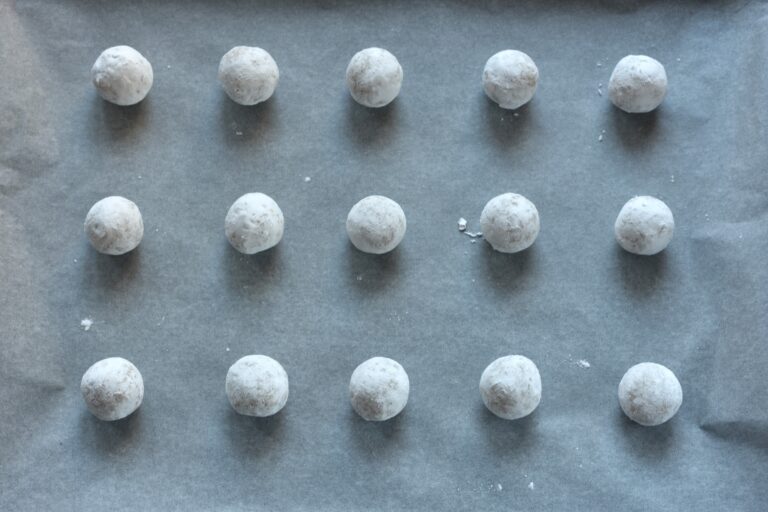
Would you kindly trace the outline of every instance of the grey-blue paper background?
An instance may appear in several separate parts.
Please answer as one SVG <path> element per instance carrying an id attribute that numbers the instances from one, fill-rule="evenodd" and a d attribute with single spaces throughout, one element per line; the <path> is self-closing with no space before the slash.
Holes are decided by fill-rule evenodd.
<path id="1" fill-rule="evenodd" d="M 87 2 L 0 1 L 0 510 L 633 510 L 764 511 L 768 500 L 768 401 L 765 382 L 768 174 L 768 5 L 764 2 L 533 1 L 529 2 L 300 2 Z M 224 378 L 230 363 L 251 352 L 267 354 L 282 362 L 291 379 L 291 398 L 280 415 L 264 420 L 236 416 L 225 399 Z M 538 205 L 542 232 L 532 249 L 517 255 L 500 255 L 458 233 L 456 222 L 463 215 L 475 231 L 485 201 L 507 190 L 522 193 Z M 658 428 L 642 428 L 623 418 L 615 392 L 623 371 L 641 360 L 663 363 L 679 375 L 685 403 L 674 420 Z M 484 410 L 477 388 L 480 373 L 495 357 L 522 353 L 537 362 L 543 379 L 543 402 L 530 418 L 504 423 Z M 354 415 L 347 401 L 348 377 L 357 364 L 377 354 L 401 361 L 411 377 L 411 399 L 403 414 L 386 424 L 368 424 Z M 117 423 L 101 423 L 87 412 L 78 393 L 81 375 L 95 360 L 118 355 L 135 362 L 145 379 L 146 399 L 137 414 Z M 676 237 L 664 254 L 641 259 L 620 251 L 613 238 L 612 223 L 625 200 L 640 193 L 661 197 L 676 214 Z M 248 258 L 233 251 L 223 235 L 223 219 L 232 201 L 250 190 L 270 194 L 286 213 L 285 238 L 275 250 Z M 147 99 L 135 108 L 120 108 L 101 101 L 90 83 L 90 67 L 103 48 L 131 44 L 152 62 L 156 81 Z M 391 255 L 373 258 L 352 249 L 343 226 L 351 204 L 369 194 L 386 194 L 402 204 L 408 219 L 407 238 Z M 649 54 L 666 65 L 669 95 L 655 115 L 627 116 L 612 107 L 605 92 L 613 64 L 629 53 Z M 262 106 L 243 108 L 228 100 L 217 83 L 218 60 L 234 45 L 262 46 L 274 56 L 282 74 L 275 96 Z M 117 259 L 95 253 L 82 233 L 82 221 L 93 202 L 109 195 L 124 195 L 140 205 L 146 234 L 138 251 Z M 405 76 L 401 94 L 389 108 L 369 111 L 350 100 L 343 75 L 351 54 L 367 46 L 383 46 L 399 57 Z M 535 99 L 515 116 L 487 101 L 479 79 L 486 58 L 505 47 L 524 50 L 538 63 L 541 79 Z M 95 322 L 88 332 L 79 325 L 85 317 Z"/>

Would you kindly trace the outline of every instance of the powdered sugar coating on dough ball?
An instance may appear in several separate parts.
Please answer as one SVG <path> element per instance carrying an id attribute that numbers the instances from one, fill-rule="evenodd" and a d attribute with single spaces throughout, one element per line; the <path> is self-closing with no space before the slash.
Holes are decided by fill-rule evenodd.
<path id="1" fill-rule="evenodd" d="M 373 195 L 362 199 L 351 208 L 346 221 L 346 229 L 351 242 L 358 249 L 366 253 L 381 254 L 394 250 L 404 237 L 406 230 L 406 217 L 400 205 L 391 199 L 383 196 Z"/>
<path id="2" fill-rule="evenodd" d="M 228 371 L 226 378 L 225 390 L 230 403 L 234 410 L 241 415 L 264 417 L 274 415 L 282 409 L 287 402 L 289 394 L 289 385 L 288 376 L 281 364 L 266 355 L 248 355 L 235 362 Z"/>
<path id="3" fill-rule="evenodd" d="M 351 94 L 355 101 L 367 107 L 382 107 L 393 101 L 399 94 L 403 78 L 403 70 L 396 57 L 386 49 L 371 47 L 360 51 L 353 56 L 348 65 L 346 72 L 346 81 Z"/>
<path id="4" fill-rule="evenodd" d="M 622 208 L 615 222 L 614 228 L 616 240 L 622 248 L 629 252 L 640 255 L 654 255 L 665 249 L 672 240 L 675 226 L 673 215 L 670 209 L 663 201 L 651 196 L 638 196 L 629 200 Z"/>
<path id="5" fill-rule="evenodd" d="M 483 402 L 492 413 L 501 418 L 511 420 L 522 418 L 532 413 L 540 403 L 542 390 L 540 374 L 535 364 L 529 359 L 520 355 L 512 355 L 495 359 L 484 371 L 480 380 L 480 391 Z"/>
<path id="6" fill-rule="evenodd" d="M 618 395 L 621 408 L 630 419 L 644 426 L 654 426 L 662 424 L 672 418 L 677 412 L 682 404 L 683 396 L 682 387 L 673 372 L 664 366 L 656 363 L 644 362 L 631 367 L 625 374 L 621 380 L 618 389 Z"/>
<path id="7" fill-rule="evenodd" d="M 246 254 L 254 254 L 271 248 L 278 244 L 282 238 L 284 229 L 284 219 L 282 211 L 276 202 L 270 197 L 262 193 L 248 193 L 237 199 L 230 208 L 225 219 L 225 233 L 231 245 L 240 252 Z"/>
<path id="8" fill-rule="evenodd" d="M 619 61 L 613 71 L 609 80 L 608 89 L 609 97 L 615 106 L 629 113 L 647 113 L 657 108 L 662 102 L 666 95 L 668 86 L 667 77 L 664 67 L 660 62 L 650 57 L 642 55 L 628 55 Z"/>
<path id="9" fill-rule="evenodd" d="M 505 193 L 493 198 L 487 203 L 482 212 L 480 221 L 483 237 L 497 251 L 507 253 L 513 253 L 521 251 L 531 246 L 537 237 L 540 229 L 540 224 L 538 211 L 533 203 L 523 196 L 515 193 Z"/>
<path id="10" fill-rule="evenodd" d="M 84 225 L 85 232 L 94 248 L 101 253 L 111 255 L 120 255 L 128 252 L 136 248 L 143 238 L 144 229 L 142 216 L 136 204 L 122 196 L 111 196 L 101 200 L 94 204 L 87 214 Z"/>
<path id="11" fill-rule="evenodd" d="M 133 105 L 143 100 L 151 89 L 153 82 L 153 72 L 152 67 L 148 60 L 136 50 L 128 46 L 116 46 L 104 50 L 97 59 L 92 67 L 91 74 L 93 83 L 102 98 L 112 103 L 123 106 Z"/>
<path id="12" fill-rule="evenodd" d="M 81 392 L 84 400 L 90 412 L 100 419 L 106 421 L 112 421 L 121 419 L 133 413 L 142 403 L 144 394 L 143 379 L 137 368 L 128 360 L 118 357 L 113 357 L 98 361 L 87 370 L 81 379 Z"/>
<path id="13" fill-rule="evenodd" d="M 270 54 L 262 48 L 243 46 L 236 46 L 227 52 L 220 61 L 218 75 L 222 87 L 228 96 L 238 104 L 249 106 L 264 102 L 272 96 L 277 86 L 279 79 L 279 70 L 277 64 Z"/>
<path id="14" fill-rule="evenodd" d="M 505 50 L 495 54 L 489 58 L 484 67 L 482 78 L 484 90 L 488 97 L 504 109 L 517 109 L 530 101 L 533 97 L 537 87 L 539 75 L 538 69 L 533 60 L 523 52 L 515 50 Z"/>
<path id="15" fill-rule="evenodd" d="M 409 395 L 409 378 L 402 366 L 396 361 L 383 357 L 374 357 L 360 364 L 354 371 L 351 377 L 349 387 L 350 399 L 353 409 L 364 419 L 370 421 L 384 421 L 397 415 L 405 408 Z"/>

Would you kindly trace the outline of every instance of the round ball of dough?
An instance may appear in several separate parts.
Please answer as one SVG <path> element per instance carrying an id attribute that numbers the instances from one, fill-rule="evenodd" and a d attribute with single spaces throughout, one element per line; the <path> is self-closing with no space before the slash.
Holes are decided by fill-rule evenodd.
<path id="1" fill-rule="evenodd" d="M 390 103 L 396 98 L 400 91 L 403 78 L 403 71 L 396 57 L 387 50 L 373 47 L 362 50 L 355 54 L 350 61 L 346 71 L 346 81 L 351 94 L 355 101 L 367 107 L 382 107 Z"/>
<path id="2" fill-rule="evenodd" d="M 522 418 L 532 413 L 540 403 L 542 390 L 540 376 L 537 366 L 528 358 L 518 355 L 510 355 L 494 360 L 483 372 L 480 381 L 480 391 L 483 402 L 492 413 L 501 418 L 511 420 Z"/>
<path id="3" fill-rule="evenodd" d="M 221 59 L 218 72 L 219 81 L 227 95 L 238 104 L 250 106 L 263 102 L 270 98 L 274 92 L 279 79 L 279 71 L 276 62 L 268 52 L 258 47 L 236 46 L 227 52 Z"/>
<path id="4" fill-rule="evenodd" d="M 621 408 L 630 419 L 644 426 L 654 426 L 662 424 L 672 418 L 677 412 L 681 406 L 683 397 L 681 385 L 672 371 L 662 365 L 649 362 L 644 362 L 631 367 L 625 374 L 621 380 L 618 389 L 618 395 Z"/>
<path id="5" fill-rule="evenodd" d="M 351 377 L 349 386 L 350 398 L 353 409 L 363 418 L 368 421 L 384 421 L 397 415 L 405 408 L 409 395 L 409 378 L 402 366 L 397 362 L 391 359 L 383 357 L 374 357 L 360 364 L 354 371 Z"/>
<path id="6" fill-rule="evenodd" d="M 230 208 L 225 219 L 225 233 L 231 245 L 240 252 L 246 254 L 254 254 L 271 248 L 278 244 L 282 238 L 284 229 L 284 219 L 282 211 L 276 202 L 270 197 L 262 193 L 248 193 L 237 199 Z"/>
<path id="7" fill-rule="evenodd" d="M 102 98 L 112 103 L 123 106 L 133 105 L 144 99 L 152 87 L 153 81 L 153 72 L 152 67 L 148 60 L 136 50 L 128 46 L 116 46 L 104 50 L 97 59 L 92 67 L 91 74 L 93 83 Z"/>
<path id="8" fill-rule="evenodd" d="M 138 369 L 128 360 L 118 357 L 113 357 L 98 361 L 87 370 L 81 379 L 81 393 L 90 412 L 98 418 L 105 421 L 112 421 L 121 419 L 131 414 L 141 405 L 144 394 L 143 379 Z"/>
<path id="9" fill-rule="evenodd" d="M 622 248 L 629 252 L 640 255 L 654 255 L 665 249 L 672 239 L 675 225 L 672 212 L 664 202 L 651 196 L 638 196 L 629 200 L 622 208 L 615 222 L 614 228 L 616 239 Z"/>
<path id="10" fill-rule="evenodd" d="M 619 61 L 611 75 L 608 86 L 609 97 L 615 106 L 629 113 L 644 113 L 652 111 L 660 105 L 666 95 L 667 89 L 667 76 L 663 65 L 651 57 L 640 55 L 628 55 Z"/>
<path id="11" fill-rule="evenodd" d="M 92 206 L 86 217 L 84 225 L 85 232 L 94 248 L 101 253 L 111 255 L 120 255 L 128 252 L 136 248 L 143 238 L 144 229 L 142 216 L 136 204 L 126 198 L 118 196 L 110 196 L 99 201 Z"/>
<path id="12" fill-rule="evenodd" d="M 537 237 L 540 229 L 539 214 L 534 204 L 522 195 L 511 193 L 506 193 L 495 197 L 486 204 L 482 212 L 480 221 L 483 237 L 495 250 L 506 253 L 513 253 L 521 251 L 532 245 Z"/>
<path id="13" fill-rule="evenodd" d="M 274 415 L 284 407 L 288 399 L 289 393 L 289 385 L 288 376 L 284 369 L 276 360 L 264 355 L 248 355 L 235 362 L 228 370 L 225 387 L 227 396 L 231 405 L 237 413 L 249 416 L 264 417 Z"/>
<path id="14" fill-rule="evenodd" d="M 495 54 L 489 58 L 485 65 L 482 78 L 485 92 L 489 98 L 505 109 L 517 109 L 530 101 L 534 95 L 538 84 L 539 72 L 533 60 L 525 53 L 515 50 L 505 50 Z"/>
<path id="15" fill-rule="evenodd" d="M 383 196 L 373 195 L 361 200 L 352 207 L 347 217 L 346 228 L 350 240 L 355 247 L 363 252 L 375 254 L 383 254 L 395 249 L 402 240 L 406 231 L 406 217 L 400 205 L 391 199 Z"/>

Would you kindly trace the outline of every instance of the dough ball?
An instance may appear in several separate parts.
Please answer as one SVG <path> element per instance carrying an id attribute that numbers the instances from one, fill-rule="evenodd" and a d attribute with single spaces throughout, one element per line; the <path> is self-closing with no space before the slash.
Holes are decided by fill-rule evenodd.
<path id="1" fill-rule="evenodd" d="M 400 205 L 394 201 L 384 196 L 373 195 L 362 199 L 351 208 L 346 221 L 346 229 L 351 242 L 358 249 L 366 253 L 383 254 L 395 249 L 402 240 L 406 231 L 406 217 Z"/>
<path id="2" fill-rule="evenodd" d="M 495 197 L 486 204 L 481 214 L 480 224 L 484 239 L 496 250 L 505 253 L 513 253 L 521 251 L 532 245 L 537 237 L 540 229 L 539 214 L 534 204 L 522 195 L 511 193 L 506 193 Z"/>
<path id="3" fill-rule="evenodd" d="M 346 80 L 351 94 L 355 101 L 367 107 L 382 107 L 393 101 L 399 94 L 403 78 L 402 68 L 395 56 L 385 49 L 377 48 L 369 48 L 356 53 L 352 58 L 346 70 Z"/>
<path id="4" fill-rule="evenodd" d="M 143 238 L 144 228 L 141 214 L 136 204 L 126 198 L 118 196 L 110 196 L 99 201 L 92 206 L 86 217 L 84 225 L 85 232 L 94 248 L 101 253 L 111 255 L 120 255 L 128 252 L 136 248 Z"/>
<path id="5" fill-rule="evenodd" d="M 383 357 L 374 357 L 360 364 L 354 371 L 351 377 L 349 388 L 351 403 L 354 410 L 363 418 L 368 421 L 384 421 L 397 415 L 405 408 L 409 395 L 409 378 L 402 366 L 397 362 L 391 359 Z"/>
<path id="6" fill-rule="evenodd" d="M 539 74 L 537 67 L 532 59 L 525 53 L 515 50 L 504 50 L 493 55 L 486 63 L 483 73 L 483 87 L 488 97 L 504 109 L 517 109 L 530 101 L 536 92 Z"/>
<path id="7" fill-rule="evenodd" d="M 141 405 L 144 394 L 143 379 L 138 369 L 128 360 L 118 357 L 113 357 L 98 361 L 87 370 L 81 379 L 81 392 L 87 406 L 91 413 L 101 420 L 112 421 L 121 419 L 131 414 Z"/>
<path id="8" fill-rule="evenodd" d="M 123 106 L 133 105 L 143 100 L 151 89 L 153 82 L 153 72 L 152 67 L 148 60 L 137 51 L 129 46 L 116 46 L 104 50 L 96 60 L 91 71 L 92 81 L 98 92 L 102 98 L 112 103 Z"/>
<path id="9" fill-rule="evenodd" d="M 284 229 L 284 219 L 283 214 L 277 203 L 270 197 L 261 193 L 248 193 L 236 200 L 230 208 L 225 220 L 225 233 L 232 246 L 241 253 L 248 254 L 254 254 L 271 248 L 278 244 L 282 238 Z"/>
<path id="10" fill-rule="evenodd" d="M 279 80 L 279 71 L 276 62 L 268 52 L 258 47 L 237 46 L 228 51 L 221 59 L 218 72 L 219 81 L 227 95 L 238 104 L 251 106 L 263 102 L 270 98 L 274 92 Z"/>
<path id="11" fill-rule="evenodd" d="M 628 55 L 619 61 L 613 71 L 609 80 L 608 89 L 609 97 L 615 106 L 628 113 L 644 113 L 652 111 L 660 105 L 666 95 L 667 89 L 667 76 L 663 65 L 651 57 L 640 55 Z"/>
<path id="12" fill-rule="evenodd" d="M 616 220 L 614 228 L 616 239 L 622 248 L 629 252 L 640 255 L 654 255 L 665 249 L 672 239 L 675 225 L 673 216 L 671 211 L 665 203 L 658 199 L 650 196 L 638 196 L 629 200 L 622 208 Z"/>
<path id="13" fill-rule="evenodd" d="M 677 412 L 681 406 L 683 397 L 681 385 L 673 372 L 664 366 L 649 362 L 644 362 L 631 367 L 625 374 L 621 380 L 618 389 L 618 395 L 621 408 L 630 419 L 644 426 L 654 426 L 662 424 L 672 418 Z"/>
<path id="14" fill-rule="evenodd" d="M 480 381 L 480 391 L 483 402 L 492 413 L 501 418 L 511 420 L 522 418 L 532 413 L 540 403 L 542 390 L 540 376 L 537 366 L 528 358 L 518 355 L 510 355 L 494 360 L 483 372 Z"/>
<path id="15" fill-rule="evenodd" d="M 231 405 L 237 413 L 249 416 L 264 417 L 274 415 L 284 407 L 288 399 L 289 393 L 289 385 L 288 376 L 284 369 L 276 360 L 264 355 L 248 355 L 235 362 L 228 370 L 225 387 L 227 396 Z"/>

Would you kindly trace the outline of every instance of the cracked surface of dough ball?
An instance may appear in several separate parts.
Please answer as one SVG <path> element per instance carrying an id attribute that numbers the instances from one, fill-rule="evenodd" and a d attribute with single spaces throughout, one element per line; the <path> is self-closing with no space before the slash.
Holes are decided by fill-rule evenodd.
<path id="1" fill-rule="evenodd" d="M 511 420 L 522 418 L 532 413 L 540 403 L 542 390 L 540 375 L 537 366 L 529 359 L 520 355 L 511 355 L 496 359 L 482 373 L 479 386 L 482 399 L 485 405 L 492 413 L 501 418 Z"/>
<path id="2" fill-rule="evenodd" d="M 613 71 L 609 80 L 608 89 L 609 97 L 615 106 L 628 113 L 646 113 L 655 109 L 661 104 L 667 93 L 667 76 L 663 65 L 653 58 L 642 55 L 628 55 L 619 61 Z"/>
<path id="3" fill-rule="evenodd" d="M 495 54 L 489 58 L 485 65 L 482 76 L 484 90 L 488 97 L 504 109 L 517 109 L 530 101 L 533 97 L 537 87 L 539 75 L 538 69 L 533 60 L 525 53 L 515 50 L 505 50 Z"/>
<path id="4" fill-rule="evenodd" d="M 238 360 L 229 368 L 226 378 L 225 390 L 230 403 L 234 410 L 241 415 L 264 417 L 274 415 L 284 407 L 288 399 L 289 393 L 289 385 L 288 376 L 283 367 L 276 360 L 264 355 L 248 355 Z"/>
<path id="5" fill-rule="evenodd" d="M 683 396 L 682 388 L 675 374 L 663 365 L 649 362 L 644 362 L 631 367 L 625 374 L 621 380 L 618 389 L 618 398 L 623 412 L 632 420 L 644 426 L 655 426 L 664 423 L 672 418 L 677 412 L 682 404 Z"/>
<path id="6" fill-rule="evenodd" d="M 403 78 L 403 70 L 396 57 L 387 50 L 373 47 L 362 50 L 353 56 L 348 65 L 346 72 L 346 81 L 351 94 L 355 101 L 362 105 L 375 108 L 384 106 L 390 103 L 396 98 L 400 91 Z"/>
<path id="7" fill-rule="evenodd" d="M 136 50 L 128 46 L 114 46 L 103 51 L 92 66 L 91 75 L 93 84 L 102 98 L 112 103 L 123 106 L 133 105 L 143 100 L 151 89 L 153 82 L 153 72 L 152 67 L 148 60 Z"/>
<path id="8" fill-rule="evenodd" d="M 623 206 L 615 222 L 614 228 L 616 240 L 622 248 L 629 252 L 640 255 L 654 255 L 665 249 L 672 240 L 675 226 L 672 212 L 664 202 L 651 196 L 638 196 L 631 199 Z"/>
<path id="9" fill-rule="evenodd" d="M 276 62 L 268 52 L 259 47 L 237 46 L 230 50 L 221 58 L 218 71 L 219 80 L 226 94 L 234 101 L 239 104 L 249 106 L 264 102 L 272 96 L 277 86 L 279 79 L 279 70 Z"/>
<path id="10" fill-rule="evenodd" d="M 112 357 L 96 362 L 86 371 L 81 380 L 81 392 L 84 400 L 90 412 L 100 420 L 109 421 L 119 420 L 131 414 L 141 405 L 144 394 L 144 388 L 142 376 L 136 367 L 128 360 L 118 357 Z"/>
<path id="11" fill-rule="evenodd" d="M 111 255 L 119 255 L 124 254 L 136 248 L 143 238 L 144 229 L 142 216 L 136 204 L 126 198 L 118 196 L 110 196 L 99 201 L 92 206 L 87 215 L 84 225 L 84 229 L 92 246 L 100 253 Z"/>
<path id="12" fill-rule="evenodd" d="M 482 212 L 480 221 L 483 237 L 497 251 L 507 253 L 515 253 L 526 249 L 532 245 L 537 237 L 540 229 L 540 223 L 538 211 L 533 203 L 523 196 L 515 193 L 506 193 L 495 197 L 486 204 Z"/>
<path id="13" fill-rule="evenodd" d="M 354 371 L 351 377 L 349 387 L 350 399 L 353 409 L 363 418 L 368 421 L 385 421 L 399 414 L 406 406 L 409 395 L 409 378 L 402 366 L 396 361 L 383 357 L 374 357 L 360 364 Z"/>
<path id="14" fill-rule="evenodd" d="M 231 245 L 240 252 L 246 254 L 254 254 L 271 248 L 278 244 L 282 238 L 284 229 L 284 219 L 282 211 L 276 202 L 270 197 L 262 193 L 248 193 L 237 199 L 230 208 L 225 219 L 225 233 Z"/>
<path id="15" fill-rule="evenodd" d="M 397 247 L 404 237 L 406 230 L 406 217 L 400 205 L 391 199 L 383 196 L 373 195 L 362 199 L 351 208 L 346 221 L 346 229 L 351 242 L 358 249 L 366 253 L 381 254 L 391 251 Z"/>

